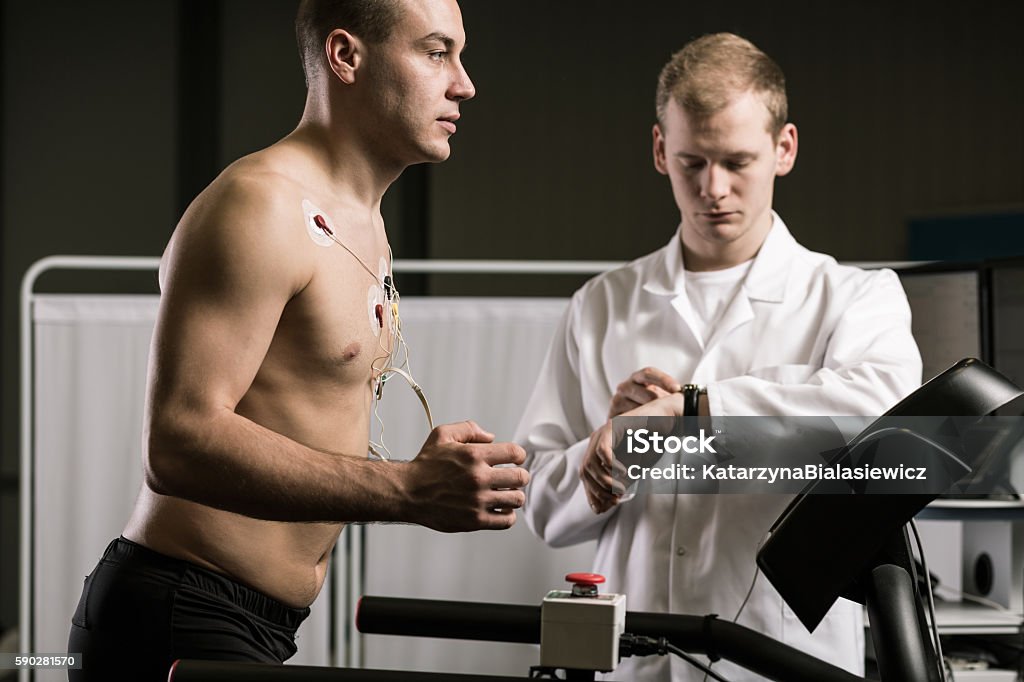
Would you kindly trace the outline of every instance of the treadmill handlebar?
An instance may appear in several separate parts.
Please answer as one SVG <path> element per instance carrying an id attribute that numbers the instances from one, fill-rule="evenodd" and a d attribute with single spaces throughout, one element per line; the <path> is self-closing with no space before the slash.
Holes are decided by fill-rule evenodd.
<path id="1" fill-rule="evenodd" d="M 864 679 L 746 627 L 712 617 L 627 611 L 625 629 L 630 634 L 653 637 L 665 637 L 674 645 L 687 652 L 706 654 L 710 652 L 768 678 L 782 682 L 855 682 Z M 363 633 L 487 641 L 540 643 L 541 606 L 363 596 L 358 604 L 355 621 L 357 629 Z"/>

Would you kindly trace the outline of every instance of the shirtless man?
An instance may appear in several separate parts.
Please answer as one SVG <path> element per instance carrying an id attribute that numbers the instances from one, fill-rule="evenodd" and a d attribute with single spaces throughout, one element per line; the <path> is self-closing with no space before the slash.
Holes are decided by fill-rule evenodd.
<path id="1" fill-rule="evenodd" d="M 162 298 L 151 354 L 145 435 L 145 481 L 130 521 L 88 579 L 73 624 L 68 651 L 82 652 L 84 668 L 74 679 L 89 680 L 129 669 L 134 680 L 164 680 L 173 659 L 188 658 L 281 662 L 295 653 L 294 632 L 323 585 L 329 555 L 345 522 L 380 521 L 412 522 L 445 531 L 509 528 L 514 522 L 529 475 L 519 465 L 525 453 L 469 422 L 435 428 L 414 460 L 384 463 L 366 458 L 374 391 L 394 343 L 389 248 L 380 212 L 381 195 L 409 164 L 446 160 L 462 102 L 476 93 L 459 57 L 466 40 L 456 0 L 303 0 L 295 23 L 309 91 L 299 127 L 277 144 L 231 164 L 187 209 L 166 250 L 160 268 Z"/>

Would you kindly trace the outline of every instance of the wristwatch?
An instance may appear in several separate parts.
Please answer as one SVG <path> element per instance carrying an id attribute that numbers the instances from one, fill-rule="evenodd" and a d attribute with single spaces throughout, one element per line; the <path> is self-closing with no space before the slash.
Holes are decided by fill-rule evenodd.
<path id="1" fill-rule="evenodd" d="M 707 387 L 695 384 L 686 384 L 682 386 L 682 391 L 684 402 L 684 416 L 698 416 L 699 412 L 699 396 L 707 394 Z"/>

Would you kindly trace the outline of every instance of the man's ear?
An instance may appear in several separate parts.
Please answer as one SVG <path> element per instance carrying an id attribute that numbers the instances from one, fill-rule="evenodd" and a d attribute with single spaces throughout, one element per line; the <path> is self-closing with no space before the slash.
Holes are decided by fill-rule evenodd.
<path id="1" fill-rule="evenodd" d="M 797 156 L 798 140 L 797 130 L 795 125 L 791 123 L 787 123 L 780 131 L 776 148 L 777 153 L 776 176 L 783 176 L 787 174 L 792 170 Z"/>
<path id="2" fill-rule="evenodd" d="M 666 160 L 665 145 L 665 139 L 660 127 L 660 123 L 655 123 L 652 128 L 653 156 L 654 165 L 657 171 L 664 175 L 668 175 L 668 169 Z"/>
<path id="3" fill-rule="evenodd" d="M 360 65 L 363 52 L 363 46 L 359 39 L 343 29 L 336 29 L 328 35 L 325 44 L 325 50 L 328 63 L 331 70 L 343 83 L 350 84 L 355 81 L 356 73 Z"/>

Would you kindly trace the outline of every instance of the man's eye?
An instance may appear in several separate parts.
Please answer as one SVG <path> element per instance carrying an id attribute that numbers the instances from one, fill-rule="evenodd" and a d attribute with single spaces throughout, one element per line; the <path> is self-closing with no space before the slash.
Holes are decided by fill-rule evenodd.
<path id="1" fill-rule="evenodd" d="M 702 169 L 705 164 L 701 161 L 696 162 L 692 162 L 684 163 L 683 166 L 684 170 L 690 171 L 694 171 Z"/>
<path id="2" fill-rule="evenodd" d="M 429 53 L 429 58 L 435 61 L 444 61 L 447 57 L 447 51 L 437 51 Z"/>
<path id="3" fill-rule="evenodd" d="M 740 170 L 744 168 L 750 164 L 746 161 L 737 161 L 733 162 L 726 162 L 726 168 L 733 171 Z"/>

